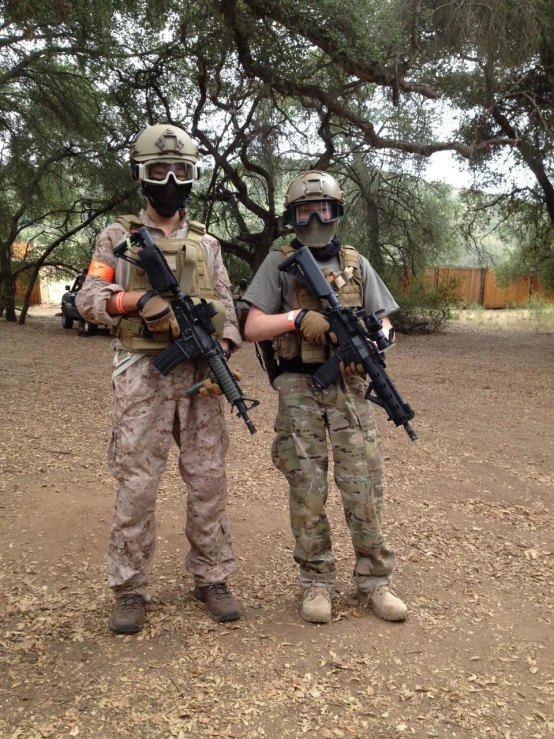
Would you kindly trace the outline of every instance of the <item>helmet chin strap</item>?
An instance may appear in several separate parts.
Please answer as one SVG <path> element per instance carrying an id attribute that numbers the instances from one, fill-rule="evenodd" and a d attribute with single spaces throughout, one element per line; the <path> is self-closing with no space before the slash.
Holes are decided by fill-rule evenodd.
<path id="1" fill-rule="evenodd" d="M 311 248 L 323 248 L 333 239 L 337 226 L 337 222 L 322 224 L 318 218 L 312 217 L 307 226 L 295 226 L 295 233 L 297 238 L 302 244 Z"/>

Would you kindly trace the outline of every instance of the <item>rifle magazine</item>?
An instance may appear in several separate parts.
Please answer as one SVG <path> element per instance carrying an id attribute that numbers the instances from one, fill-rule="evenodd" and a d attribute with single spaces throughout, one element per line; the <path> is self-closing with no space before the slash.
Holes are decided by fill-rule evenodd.
<path id="1" fill-rule="evenodd" d="M 188 353 L 175 342 L 155 359 L 153 363 L 156 368 L 163 376 L 167 376 L 169 374 L 182 362 L 191 358 Z"/>
<path id="2" fill-rule="evenodd" d="M 313 376 L 314 383 L 319 390 L 325 390 L 334 382 L 335 382 L 340 375 L 340 367 L 341 359 L 339 355 L 335 354 L 321 366 Z"/>

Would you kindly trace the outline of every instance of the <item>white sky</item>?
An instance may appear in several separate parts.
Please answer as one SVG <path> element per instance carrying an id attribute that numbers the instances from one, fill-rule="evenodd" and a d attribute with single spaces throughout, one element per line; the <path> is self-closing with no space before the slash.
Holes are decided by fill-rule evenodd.
<path id="1" fill-rule="evenodd" d="M 467 170 L 461 166 L 452 152 L 437 152 L 430 157 L 426 172 L 426 179 L 435 182 L 435 181 L 442 182 L 457 188 L 467 188 L 471 186 L 473 177 Z"/>
<path id="2" fill-rule="evenodd" d="M 452 152 L 438 152 L 429 158 L 425 178 L 430 181 L 440 181 L 457 188 L 469 188 L 473 182 L 473 176 L 466 163 L 462 161 Z M 500 175 L 498 182 L 495 186 L 481 188 L 488 192 L 507 192 L 513 187 L 532 187 L 536 185 L 536 180 L 528 168 L 520 166 L 514 166 L 513 154 L 507 146 L 505 153 L 489 170 Z"/>
<path id="3" fill-rule="evenodd" d="M 466 161 L 449 151 L 435 153 L 429 158 L 426 173 L 426 180 L 443 182 L 457 188 L 469 188 L 473 183 L 473 175 L 469 169 Z M 513 186 L 523 187 L 536 185 L 535 179 L 527 168 L 519 166 L 514 166 L 514 157 L 511 147 L 505 147 L 496 158 L 494 165 L 490 168 L 492 172 L 501 175 L 497 187 L 484 187 L 485 191 L 506 191 Z M 438 106 L 437 112 L 440 123 L 436 131 L 436 140 L 445 141 L 452 141 L 457 139 L 456 130 L 463 115 L 462 111 L 452 107 L 445 102 L 429 103 Z"/>

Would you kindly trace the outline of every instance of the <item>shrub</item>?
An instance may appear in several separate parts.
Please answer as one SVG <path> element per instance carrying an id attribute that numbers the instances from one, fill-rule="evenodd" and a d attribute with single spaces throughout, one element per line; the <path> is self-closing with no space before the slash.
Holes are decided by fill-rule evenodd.
<path id="1" fill-rule="evenodd" d="M 524 305 L 518 305 L 519 309 L 523 307 L 529 310 L 530 315 L 533 319 L 538 320 L 548 318 L 552 318 L 554 315 L 554 303 L 537 294 L 534 294 L 529 297 Z"/>
<path id="2" fill-rule="evenodd" d="M 409 286 L 392 285 L 392 292 L 400 308 L 391 318 L 395 329 L 400 333 L 411 334 L 420 333 L 429 334 L 438 332 L 443 329 L 447 322 L 455 318 L 455 308 L 459 306 L 458 284 L 456 280 L 450 280 L 433 287 L 423 278 L 413 280 Z"/>

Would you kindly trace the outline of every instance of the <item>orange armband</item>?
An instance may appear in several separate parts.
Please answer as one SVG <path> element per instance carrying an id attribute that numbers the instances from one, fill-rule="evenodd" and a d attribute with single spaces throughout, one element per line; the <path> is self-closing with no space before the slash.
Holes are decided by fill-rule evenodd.
<path id="1" fill-rule="evenodd" d="M 115 270 L 107 264 L 100 262 L 95 261 L 91 261 L 90 265 L 88 269 L 88 276 L 98 277 L 104 280 L 109 283 L 113 282 L 115 275 Z"/>

